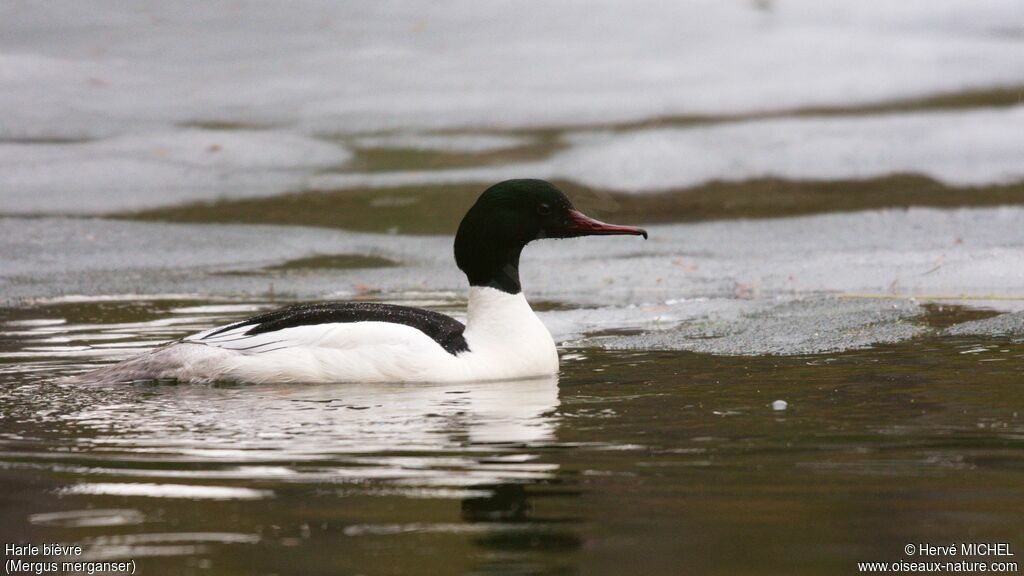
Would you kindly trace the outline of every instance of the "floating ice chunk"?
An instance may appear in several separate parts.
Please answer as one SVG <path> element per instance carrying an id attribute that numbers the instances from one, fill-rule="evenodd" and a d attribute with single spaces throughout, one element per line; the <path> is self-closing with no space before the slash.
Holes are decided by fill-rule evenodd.
<path id="1" fill-rule="evenodd" d="M 773 410 L 778 411 L 783 411 L 787 409 L 788 405 L 787 401 L 779 399 L 781 400 L 776 400 L 772 402 L 771 406 Z"/>
<path id="2" fill-rule="evenodd" d="M 5 192 L 1 209 L 6 213 L 90 213 L 137 209 L 199 200 L 208 201 L 223 197 L 272 195 L 298 189 L 313 170 L 342 164 L 352 156 L 343 146 L 304 136 L 276 131 L 216 131 L 191 129 L 124 136 L 90 142 L 50 144 L 0 144 L 0 181 L 4 182 Z"/>
<path id="3" fill-rule="evenodd" d="M 952 326 L 946 330 L 947 334 L 959 336 L 966 335 L 1001 336 L 1024 336 L 1024 310 L 1012 313 L 1007 313 L 984 319 L 965 322 Z"/>
<path id="4" fill-rule="evenodd" d="M 689 187 L 712 181 L 738 181 L 768 177 L 795 179 L 864 179 L 896 173 L 919 173 L 955 185 L 1007 184 L 1024 178 L 1024 105 L 1006 109 L 889 115 L 844 118 L 824 117 L 756 121 L 694 128 L 670 128 L 606 134 L 604 138 L 595 138 L 550 160 L 544 172 L 595 187 L 625 191 L 644 192 Z"/>
<path id="5" fill-rule="evenodd" d="M 876 344 L 904 341 L 923 332 L 924 328 L 910 321 L 924 312 L 918 305 L 905 301 L 893 303 L 879 300 L 857 301 L 824 299 L 795 300 L 779 305 L 761 301 L 756 312 L 744 314 L 735 319 L 724 320 L 713 317 L 685 324 L 675 329 L 636 335 L 615 337 L 604 342 L 608 348 L 632 350 L 683 350 L 722 355 L 784 355 L 807 354 L 863 348 Z"/>
<path id="6" fill-rule="evenodd" d="M 921 174 L 954 185 L 978 185 L 1012 183 L 1024 178 L 1024 105 L 1001 109 L 878 115 L 874 116 L 789 118 L 728 123 L 710 126 L 649 129 L 631 131 L 581 132 L 568 135 L 569 149 L 543 161 L 458 169 L 316 175 L 308 183 L 316 189 L 339 189 L 361 187 L 389 187 L 422 184 L 487 183 L 528 174 L 532 177 L 570 180 L 599 189 L 643 193 L 691 187 L 713 181 L 735 181 L 771 177 L 799 180 L 864 179 L 899 173 Z"/>

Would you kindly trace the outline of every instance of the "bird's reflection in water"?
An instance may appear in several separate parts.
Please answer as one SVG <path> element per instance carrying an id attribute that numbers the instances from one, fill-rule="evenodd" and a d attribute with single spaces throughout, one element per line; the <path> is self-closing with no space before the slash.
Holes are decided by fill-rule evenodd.
<path id="1" fill-rule="evenodd" d="M 525 487 L 521 484 L 506 484 L 488 487 L 491 495 L 483 497 L 467 498 L 462 501 L 462 518 L 469 522 L 529 522 L 533 506 L 529 498 Z"/>
<path id="2" fill-rule="evenodd" d="M 120 452 L 130 462 L 137 455 L 192 462 L 188 469 L 174 471 L 173 477 L 191 476 L 194 480 L 213 479 L 231 465 L 231 479 L 267 482 L 268 469 L 276 480 L 295 482 L 331 482 L 380 489 L 391 486 L 391 493 L 427 488 L 467 488 L 551 479 L 557 466 L 538 461 L 537 450 L 554 442 L 557 423 L 558 382 L 555 376 L 521 381 L 462 383 L 217 386 L 117 385 L 74 388 L 74 402 L 48 413 L 63 426 L 72 426 L 82 449 L 102 447 L 105 460 Z M 154 469 L 153 478 L 163 474 Z"/>
<path id="3" fill-rule="evenodd" d="M 379 441 L 383 436 L 398 441 L 388 451 L 402 450 L 402 445 L 418 445 L 449 453 L 453 451 L 476 455 L 459 464 L 449 457 L 443 474 L 429 478 L 418 478 L 415 483 L 463 486 L 474 495 L 461 500 L 461 519 L 478 528 L 471 531 L 473 544 L 489 550 L 506 553 L 499 565 L 506 568 L 511 560 L 507 553 L 577 549 L 582 539 L 573 531 L 578 519 L 536 513 L 536 500 L 578 496 L 578 490 L 562 485 L 556 465 L 542 462 L 539 452 L 556 442 L 558 397 L 558 379 L 553 377 L 525 381 L 445 385 L 402 386 L 398 398 L 393 387 L 365 388 L 349 399 L 372 406 L 358 415 L 365 425 L 359 431 L 367 441 Z M 401 437 L 392 433 L 397 424 L 405 430 Z M 429 463 L 404 461 L 406 467 Z M 484 573 L 490 572 L 486 564 L 478 568 Z"/>
<path id="4" fill-rule="evenodd" d="M 501 550 L 568 550 L 578 548 L 582 540 L 570 529 L 579 519 L 566 517 L 539 516 L 535 514 L 534 502 L 539 498 L 566 497 L 579 496 L 578 490 L 559 489 L 555 486 L 558 482 L 541 480 L 524 483 L 511 483 L 488 487 L 490 492 L 488 496 L 467 498 L 462 501 L 462 517 L 466 522 L 483 523 L 492 523 L 500 525 L 520 524 L 522 529 L 487 532 L 474 540 L 477 545 L 487 548 Z"/>
<path id="5" fill-rule="evenodd" d="M 456 451 L 462 453 L 490 452 L 493 457 L 481 459 L 481 468 L 514 471 L 517 463 L 527 463 L 527 455 L 514 456 L 505 452 L 519 452 L 532 446 L 542 446 L 555 441 L 556 413 L 559 404 L 557 376 L 529 380 L 470 383 L 362 384 L 275 387 L 263 390 L 259 404 L 267 403 L 264 413 L 279 421 L 278 431 L 294 432 L 307 446 L 312 438 L 322 437 L 326 441 L 317 447 L 328 452 Z M 281 400 L 287 400 L 287 407 L 282 407 Z M 540 469 L 535 464 L 526 469 Z M 233 390 L 244 391 L 244 386 Z"/>
<path id="6" fill-rule="evenodd" d="M 155 442 L 166 453 L 185 453 L 191 458 L 209 457 L 220 463 L 227 461 L 243 464 L 249 459 L 289 460 L 299 463 L 320 460 L 345 461 L 347 457 L 394 454 L 421 455 L 426 463 L 442 454 L 480 455 L 480 470 L 495 470 L 493 481 L 503 481 L 500 472 L 505 469 L 513 478 L 520 470 L 542 471 L 544 467 L 530 462 L 526 449 L 551 443 L 555 436 L 558 389 L 557 377 L 519 381 L 446 384 L 385 384 L 172 386 L 149 384 L 77 387 L 68 391 L 76 401 L 49 412 L 59 422 L 74 425 L 76 430 L 91 429 L 92 435 L 80 434 L 90 446 L 98 436 L 123 449 L 151 452 Z M 455 476 L 456 484 L 466 484 Z"/>
<path id="7" fill-rule="evenodd" d="M 87 508 L 92 500 L 117 497 L 119 504 L 149 514 L 158 502 L 162 518 L 171 518 L 182 531 L 247 532 L 252 526 L 305 525 L 342 539 L 335 544 L 353 552 L 372 538 L 400 538 L 402 534 L 426 532 L 450 537 L 507 556 L 536 551 L 573 549 L 579 546 L 575 519 L 554 517 L 551 506 L 542 506 L 543 514 L 536 514 L 537 499 L 575 496 L 560 482 L 557 465 L 547 456 L 557 450 L 559 393 L 557 377 L 520 381 L 447 384 L 375 384 L 212 386 L 145 384 L 66 387 L 58 384 L 48 393 L 50 411 L 33 410 L 67 433 L 66 439 L 75 445 L 74 463 L 84 472 L 61 489 L 68 505 Z M 190 495 L 204 489 L 225 499 L 230 490 L 256 489 L 261 498 L 240 501 L 232 516 L 214 513 L 220 499 L 187 501 L 153 499 L 147 494 L 181 493 L 186 483 Z M 45 461 L 58 467 L 70 463 L 47 456 Z M 93 542 L 93 553 L 114 553 Z M 462 518 L 452 524 L 452 511 Z M 315 501 L 315 512 L 304 512 Z"/>
<path id="8" fill-rule="evenodd" d="M 573 497 L 578 495 L 578 491 L 563 486 L 553 466 L 530 478 L 514 473 L 502 482 L 491 484 L 477 484 L 473 488 L 487 494 L 463 499 L 461 503 L 461 516 L 464 522 L 501 529 L 479 531 L 473 542 L 478 546 L 491 550 L 508 553 L 532 551 L 572 550 L 581 546 L 581 539 L 572 529 L 578 519 L 536 513 L 537 499 Z M 552 415 L 557 407 L 557 380 L 535 381 L 521 397 L 515 389 L 491 389 L 477 398 L 486 400 L 478 405 L 486 416 L 481 422 L 488 422 L 471 433 L 477 441 L 519 443 L 524 450 L 519 454 L 525 463 L 530 455 L 527 449 L 554 441 L 557 422 Z M 501 562 L 493 567 L 506 571 L 511 558 L 504 556 Z M 484 573 L 492 571 L 485 565 L 478 568 Z"/>

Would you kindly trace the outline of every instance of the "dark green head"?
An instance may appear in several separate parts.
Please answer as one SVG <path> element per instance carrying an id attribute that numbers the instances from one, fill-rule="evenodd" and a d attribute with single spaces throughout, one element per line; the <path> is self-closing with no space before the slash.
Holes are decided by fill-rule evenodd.
<path id="1" fill-rule="evenodd" d="M 589 235 L 641 235 L 646 238 L 646 231 L 639 228 L 606 224 L 588 217 L 576 210 L 565 194 L 547 181 L 533 179 L 516 179 L 498 183 L 484 191 L 462 220 L 455 239 L 455 255 L 458 266 L 467 276 L 472 286 L 489 286 L 514 294 L 521 291 L 518 270 L 519 257 L 524 246 L 534 240 L 546 238 L 570 238 Z"/>

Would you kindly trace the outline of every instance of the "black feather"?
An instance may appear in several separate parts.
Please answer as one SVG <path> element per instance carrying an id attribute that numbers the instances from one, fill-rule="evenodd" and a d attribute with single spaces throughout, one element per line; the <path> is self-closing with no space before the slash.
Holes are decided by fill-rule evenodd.
<path id="1" fill-rule="evenodd" d="M 373 321 L 400 324 L 419 330 L 434 340 L 448 352 L 453 355 L 468 351 L 469 347 L 464 337 L 465 326 L 460 322 L 444 314 L 423 309 L 389 304 L 358 302 L 326 302 L 292 306 L 267 313 L 224 327 L 205 336 L 204 340 L 223 332 L 247 326 L 252 326 L 244 334 L 250 336 L 293 327 L 331 323 L 348 323 Z"/>

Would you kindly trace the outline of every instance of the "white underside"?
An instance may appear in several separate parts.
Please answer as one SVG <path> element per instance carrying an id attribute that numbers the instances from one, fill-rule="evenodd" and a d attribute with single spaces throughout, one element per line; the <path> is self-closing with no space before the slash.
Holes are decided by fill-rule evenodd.
<path id="1" fill-rule="evenodd" d="M 424 333 L 412 327 L 384 322 L 330 323 L 295 327 L 249 336 L 243 334 L 250 326 L 228 331 L 203 339 L 215 329 L 187 337 L 182 341 L 112 368 L 113 375 L 128 379 L 152 378 L 199 382 L 224 381 L 260 383 L 267 382 L 457 382 L 532 378 L 558 373 L 558 358 L 554 342 L 521 293 L 513 295 L 491 288 L 472 287 L 470 291 L 467 326 L 464 335 L 470 351 L 452 355 Z"/>

